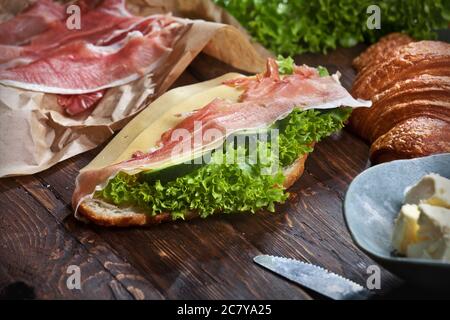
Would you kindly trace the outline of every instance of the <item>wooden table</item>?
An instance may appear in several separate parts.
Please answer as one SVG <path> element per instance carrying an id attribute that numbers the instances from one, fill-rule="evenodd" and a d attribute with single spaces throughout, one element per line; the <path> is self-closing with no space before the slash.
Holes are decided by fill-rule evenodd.
<path id="1" fill-rule="evenodd" d="M 43 172 L 30 176 L 0 179 L 0 297 L 51 299 L 221 299 L 310 299 L 318 296 L 259 267 L 252 262 L 254 256 L 262 253 L 290 257 L 317 264 L 362 284 L 366 283 L 367 267 L 375 263 L 355 247 L 345 226 L 342 213 L 342 202 L 348 185 L 356 175 L 368 167 L 368 146 L 354 134 L 344 131 L 319 143 L 307 161 L 305 174 L 290 189 L 291 197 L 286 203 L 277 206 L 277 213 L 241 214 L 165 224 L 156 227 L 123 229 L 105 228 L 82 223 L 74 219 L 70 201 L 77 172 L 101 150 L 102 146 L 63 162 Z M 343 85 L 348 88 L 355 77 L 350 62 L 365 46 L 337 50 L 325 56 L 309 54 L 297 57 L 296 61 L 314 66 L 320 64 L 332 71 L 341 70 Z M 199 56 L 174 86 L 178 86 L 212 78 L 231 70 L 230 68 L 206 56 Z M 399 279 L 382 268 L 381 289 L 378 293 L 383 297 L 414 297 L 424 293 L 404 286 Z M 66 283 L 68 276 L 67 267 L 75 264 L 81 269 L 81 290 L 68 290 Z"/>

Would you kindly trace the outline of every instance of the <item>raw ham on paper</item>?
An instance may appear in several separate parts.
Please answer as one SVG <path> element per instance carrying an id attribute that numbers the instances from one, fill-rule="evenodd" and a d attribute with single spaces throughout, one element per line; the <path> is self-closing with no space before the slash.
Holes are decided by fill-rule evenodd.
<path id="1" fill-rule="evenodd" d="M 61 21 L 53 24 L 52 28 L 32 38 L 29 44 L 21 46 L 13 45 L 0 45 L 0 69 L 6 69 L 30 63 L 46 55 L 51 50 L 73 41 L 82 40 L 100 46 L 107 46 L 121 40 L 126 37 L 129 32 L 136 31 L 146 34 L 154 30 L 161 29 L 173 23 L 173 19 L 165 15 L 155 15 L 147 17 L 141 17 L 126 15 L 118 15 L 122 11 L 112 10 L 110 3 L 104 3 L 94 10 L 91 10 L 82 15 L 82 28 L 71 30 L 67 28 L 65 21 Z"/>
<path id="2" fill-rule="evenodd" d="M 183 120 L 175 127 L 165 132 L 161 137 L 158 149 L 148 153 L 136 153 L 132 159 L 98 169 L 83 170 L 77 178 L 75 191 L 71 202 L 75 209 L 83 199 L 91 196 L 97 186 L 101 186 L 120 171 L 131 173 L 155 169 L 174 157 L 182 161 L 197 151 L 207 151 L 209 147 L 222 143 L 227 136 L 239 131 L 263 128 L 267 127 L 276 121 L 285 117 L 296 107 L 304 110 L 315 108 L 335 108 L 340 106 L 359 107 L 367 107 L 371 105 L 370 101 L 355 100 L 340 84 L 334 76 L 320 77 L 316 71 L 305 66 L 297 68 L 293 74 L 279 78 L 276 62 L 272 59 L 268 59 L 266 73 L 254 77 L 242 78 L 226 82 L 227 84 L 242 87 L 244 91 L 238 102 L 231 102 L 217 98 Z M 172 133 L 179 129 L 189 132 L 192 141 L 202 141 L 202 144 L 194 144 L 192 149 L 179 147 L 187 141 L 172 139 Z M 202 133 L 209 129 L 215 129 L 216 136 L 212 140 L 204 141 Z M 181 151 L 174 154 L 174 150 Z"/>
<path id="3" fill-rule="evenodd" d="M 69 115 L 75 115 L 83 112 L 95 106 L 102 98 L 107 90 L 101 90 L 95 92 L 79 95 L 58 95 L 58 104 L 64 108 Z"/>
<path id="4" fill-rule="evenodd" d="M 153 32 L 145 36 L 137 31 L 131 33 L 118 43 L 107 46 L 96 46 L 84 41 L 73 42 L 50 52 L 47 56 L 27 65 L 0 71 L 0 83 L 28 90 L 59 94 L 79 94 L 88 93 L 128 83 L 152 71 L 154 65 L 163 54 L 170 51 L 179 29 L 176 26 Z"/>
<path id="5" fill-rule="evenodd" d="M 48 93 L 58 94 L 58 104 L 72 116 L 92 108 L 104 97 L 105 89 L 126 84 L 152 72 L 162 57 L 171 50 L 184 25 L 177 21 L 169 15 L 156 15 L 145 17 L 134 16 L 126 10 L 124 0 L 105 0 L 95 7 L 90 2 L 78 1 L 83 13 L 81 21 L 83 27 L 79 30 L 69 30 L 63 21 L 57 21 L 47 30 L 31 38 L 27 45 L 0 44 L 0 83 L 23 89 Z"/>
<path id="6" fill-rule="evenodd" d="M 15 17 L 0 24 L 0 44 L 5 45 L 19 45 L 27 41 L 32 37 L 50 28 L 54 22 L 63 20 L 65 17 L 65 7 L 62 5 L 49 0 L 40 0 L 29 6 L 25 11 L 24 11 Z"/>

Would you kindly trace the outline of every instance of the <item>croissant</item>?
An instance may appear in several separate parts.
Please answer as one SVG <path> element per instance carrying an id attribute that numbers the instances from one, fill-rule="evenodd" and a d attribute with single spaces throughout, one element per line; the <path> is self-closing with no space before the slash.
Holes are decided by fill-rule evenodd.
<path id="1" fill-rule="evenodd" d="M 381 61 L 394 54 L 397 49 L 403 45 L 407 44 L 414 41 L 412 38 L 407 35 L 400 33 L 392 33 L 380 39 L 375 45 L 371 46 L 357 57 L 354 59 L 352 64 L 355 69 L 359 72 L 365 67 L 372 64 L 373 65 L 380 63 Z"/>
<path id="2" fill-rule="evenodd" d="M 450 152 L 450 44 L 437 41 L 423 41 L 415 42 L 409 37 L 399 34 L 391 34 L 369 48 L 353 61 L 353 66 L 359 71 L 352 89 L 352 94 L 358 98 L 371 99 L 373 103 L 370 109 L 361 108 L 354 111 L 350 120 L 350 128 L 364 139 L 371 143 L 370 158 L 373 163 L 389 161 L 396 159 L 413 158 L 437 153 Z"/>

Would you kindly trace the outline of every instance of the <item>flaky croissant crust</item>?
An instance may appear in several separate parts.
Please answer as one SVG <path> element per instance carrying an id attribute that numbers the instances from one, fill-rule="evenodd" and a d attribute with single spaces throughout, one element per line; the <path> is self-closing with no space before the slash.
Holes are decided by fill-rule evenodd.
<path id="1" fill-rule="evenodd" d="M 434 41 L 407 42 L 410 40 L 396 34 L 387 37 L 369 48 L 354 61 L 354 65 L 360 70 L 352 88 L 352 94 L 358 98 L 371 99 L 374 105 L 369 109 L 358 109 L 353 112 L 350 122 L 351 129 L 371 143 L 370 155 L 372 162 L 382 162 L 397 159 L 419 157 L 435 153 L 450 152 L 450 44 Z"/>

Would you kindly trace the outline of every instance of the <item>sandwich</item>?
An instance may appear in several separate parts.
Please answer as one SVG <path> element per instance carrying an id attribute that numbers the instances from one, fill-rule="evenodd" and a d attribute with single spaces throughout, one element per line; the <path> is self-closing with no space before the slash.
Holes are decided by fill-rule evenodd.
<path id="1" fill-rule="evenodd" d="M 185 220 L 197 217 L 205 218 L 215 214 L 254 213 L 263 210 L 274 212 L 276 204 L 284 202 L 288 197 L 287 189 L 302 175 L 306 158 L 317 142 L 341 129 L 354 107 L 370 107 L 371 101 L 355 100 L 340 83 L 338 74 L 332 75 L 323 67 L 313 68 L 305 65 L 296 66 L 292 58 L 281 58 L 277 60 L 268 58 L 265 72 L 252 76 L 233 74 L 196 87 L 196 92 L 180 88 L 185 95 L 175 103 L 163 95 L 126 126 L 123 130 L 90 165 L 81 170 L 77 178 L 72 203 L 76 218 L 106 226 L 143 226 L 181 219 Z M 140 126 L 141 134 L 132 134 L 134 128 Z M 213 90 L 209 86 L 215 81 L 221 81 Z"/>

